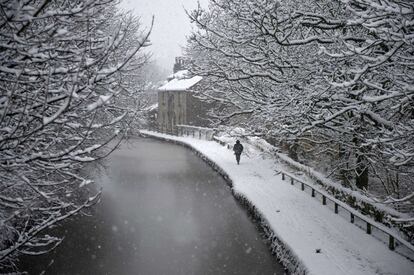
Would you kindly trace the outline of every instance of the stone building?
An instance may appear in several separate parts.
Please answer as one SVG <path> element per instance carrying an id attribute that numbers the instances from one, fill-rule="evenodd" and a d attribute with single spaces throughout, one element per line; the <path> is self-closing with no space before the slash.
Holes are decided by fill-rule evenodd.
<path id="1" fill-rule="evenodd" d="M 176 134 L 178 132 L 177 125 L 189 125 L 205 127 L 208 126 L 208 117 L 207 112 L 209 108 L 208 104 L 199 100 L 193 93 L 194 89 L 201 83 L 203 77 L 197 76 L 189 76 L 187 70 L 183 70 L 177 72 L 170 77 L 169 81 L 158 89 L 158 123 L 159 131 L 172 134 Z"/>

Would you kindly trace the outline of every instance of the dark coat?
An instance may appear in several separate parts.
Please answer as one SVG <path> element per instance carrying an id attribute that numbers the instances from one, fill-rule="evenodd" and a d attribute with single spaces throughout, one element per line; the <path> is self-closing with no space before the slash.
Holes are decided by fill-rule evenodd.
<path id="1" fill-rule="evenodd" d="M 237 143 L 233 146 L 233 150 L 235 153 L 236 154 L 240 155 L 242 153 L 243 149 L 243 147 L 241 143 Z"/>

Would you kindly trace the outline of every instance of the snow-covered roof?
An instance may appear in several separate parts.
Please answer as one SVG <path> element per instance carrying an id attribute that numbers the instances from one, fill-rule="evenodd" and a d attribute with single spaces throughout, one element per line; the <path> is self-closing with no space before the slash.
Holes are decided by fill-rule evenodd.
<path id="1" fill-rule="evenodd" d="M 171 74 L 168 78 L 169 80 L 172 79 L 184 79 L 189 78 L 189 71 L 187 70 L 180 70 L 175 73 Z"/>
<path id="2" fill-rule="evenodd" d="M 171 80 L 159 88 L 158 89 L 158 90 L 163 91 L 185 91 L 189 89 L 195 85 L 200 81 L 202 80 L 202 76 L 197 76 L 189 77 L 189 72 L 186 70 L 182 70 L 174 74 L 169 77 Z"/>

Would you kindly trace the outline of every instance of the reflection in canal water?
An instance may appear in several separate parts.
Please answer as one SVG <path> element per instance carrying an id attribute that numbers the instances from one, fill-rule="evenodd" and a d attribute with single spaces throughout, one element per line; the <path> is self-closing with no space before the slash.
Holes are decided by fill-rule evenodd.
<path id="1" fill-rule="evenodd" d="M 92 209 L 93 215 L 76 217 L 54 230 L 66 236 L 63 243 L 54 251 L 46 256 L 26 257 L 22 259 L 22 267 L 32 274 L 84 274 L 284 274 L 283 270 L 262 241 L 256 229 L 247 216 L 246 211 L 238 205 L 223 179 L 189 150 L 178 146 L 147 139 L 138 139 L 114 152 L 105 162 L 105 168 L 93 169 L 96 182 L 104 188 L 102 201 Z"/>

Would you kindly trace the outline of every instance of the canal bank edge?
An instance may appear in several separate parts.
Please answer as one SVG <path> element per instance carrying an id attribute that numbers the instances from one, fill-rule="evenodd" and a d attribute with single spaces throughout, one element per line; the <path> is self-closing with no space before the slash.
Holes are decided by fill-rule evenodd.
<path id="1" fill-rule="evenodd" d="M 253 222 L 257 225 L 261 232 L 265 237 L 270 249 L 272 253 L 288 272 L 290 274 L 294 275 L 298 274 L 302 275 L 309 274 L 308 270 L 298 257 L 291 250 L 287 244 L 283 243 L 280 239 L 274 232 L 268 222 L 254 204 L 243 195 L 235 191 L 233 187 L 233 181 L 229 174 L 207 156 L 184 141 L 178 140 L 173 136 L 170 137 L 164 134 L 162 136 L 158 133 L 147 131 L 140 131 L 140 136 L 146 138 L 154 138 L 163 141 L 179 145 L 191 150 L 199 157 L 215 170 L 218 174 L 222 176 L 231 189 L 234 197 L 247 211 Z"/>

